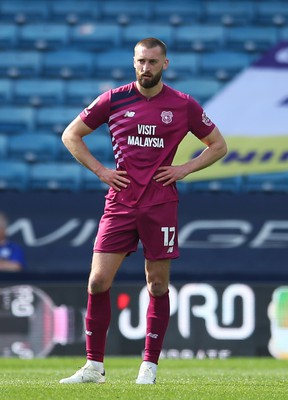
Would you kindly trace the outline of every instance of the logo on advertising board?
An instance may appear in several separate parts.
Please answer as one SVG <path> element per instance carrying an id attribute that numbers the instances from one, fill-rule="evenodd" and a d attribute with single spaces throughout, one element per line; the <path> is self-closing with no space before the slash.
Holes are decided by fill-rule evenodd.
<path id="1" fill-rule="evenodd" d="M 276 288 L 272 295 L 272 300 L 268 308 L 268 316 L 270 320 L 271 332 L 271 338 L 268 345 L 268 348 L 272 356 L 278 359 L 288 359 L 288 286 L 283 286 Z"/>
<path id="2" fill-rule="evenodd" d="M 209 344 L 213 343 L 213 357 L 229 356 L 233 351 L 224 347 L 226 341 L 236 341 L 249 339 L 255 329 L 255 296 L 253 291 L 249 286 L 241 284 L 232 284 L 227 286 L 220 295 L 212 285 L 204 283 L 196 284 L 189 283 L 177 289 L 171 284 L 169 288 L 170 296 L 170 312 L 173 328 L 167 334 L 166 345 L 173 344 L 173 348 L 162 350 L 167 354 L 185 354 L 186 359 L 190 353 L 191 358 L 200 351 L 195 336 L 195 327 L 199 321 L 205 322 L 201 324 L 205 332 L 201 337 L 207 337 L 206 343 L 200 343 L 205 349 L 200 349 L 201 354 L 211 355 Z M 135 301 L 132 308 L 131 299 L 128 293 L 121 293 L 118 297 L 118 305 L 120 310 L 118 320 L 118 328 L 124 338 L 137 341 L 146 337 L 146 314 L 149 298 L 146 287 L 142 287 L 139 293 L 137 310 L 139 314 L 136 318 L 139 324 L 135 325 Z M 240 300 L 241 305 L 235 305 Z M 215 346 L 216 341 L 221 344 Z M 236 346 L 230 344 L 231 349 Z M 181 346 L 187 346 L 180 350 Z"/>
<path id="3" fill-rule="evenodd" d="M 268 355 L 268 348 L 272 356 L 283 359 L 288 357 L 288 286 L 276 287 L 265 286 L 265 290 L 260 286 L 251 287 L 245 284 L 235 283 L 224 285 L 213 285 L 205 283 L 188 283 L 184 285 L 170 285 L 170 321 L 164 342 L 161 358 L 226 358 L 230 356 L 243 356 Z M 58 284 L 41 287 L 29 285 L 17 285 L 0 288 L 0 356 L 8 357 L 31 358 L 63 354 L 63 345 L 65 355 L 82 355 L 85 335 L 91 335 L 90 331 L 85 332 L 86 288 L 85 283 L 66 286 Z M 153 339 L 157 337 L 157 332 L 146 332 L 146 314 L 149 298 L 146 286 L 120 284 L 111 289 L 112 319 L 107 339 L 107 355 L 140 355 L 143 350 L 146 334 Z M 258 320 L 262 328 L 257 327 Z M 80 295 L 75 297 L 75 290 Z"/>

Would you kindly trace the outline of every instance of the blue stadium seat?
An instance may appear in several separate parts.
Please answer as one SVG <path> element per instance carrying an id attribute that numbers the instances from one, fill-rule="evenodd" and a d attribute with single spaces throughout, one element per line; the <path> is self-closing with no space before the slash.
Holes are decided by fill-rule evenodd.
<path id="1" fill-rule="evenodd" d="M 93 53 L 77 50 L 69 50 L 57 51 L 53 51 L 47 52 L 43 54 L 43 77 L 52 78 L 69 78 L 73 79 L 80 78 L 87 78 L 91 75 L 93 67 Z"/>
<path id="2" fill-rule="evenodd" d="M 114 24 L 106 23 L 87 23 L 85 24 L 77 25 L 71 28 L 71 46 L 77 47 L 83 50 L 105 50 L 112 47 L 116 48 L 120 44 L 121 32 L 122 28 Z"/>
<path id="3" fill-rule="evenodd" d="M 35 51 L 24 51 L 17 50 L 11 51 L 0 52 L 0 77 L 22 78 L 30 78 L 39 76 L 41 71 L 41 59 L 42 57 L 40 53 Z"/>
<path id="4" fill-rule="evenodd" d="M 21 23 L 30 22 L 37 22 L 46 20 L 49 16 L 49 1 L 38 1 L 16 0 L 2 0 L 1 9 L 1 19 L 5 21 L 13 21 Z"/>
<path id="5" fill-rule="evenodd" d="M 226 32 L 226 44 L 230 49 L 237 50 L 255 51 L 262 52 L 268 49 L 272 46 L 277 43 L 278 39 L 278 33 L 276 27 L 271 27 L 248 26 L 243 27 L 230 27 Z"/>
<path id="6" fill-rule="evenodd" d="M 0 134 L 0 160 L 2 160 L 6 158 L 7 156 L 8 138 L 9 137 L 5 134 Z"/>
<path id="7" fill-rule="evenodd" d="M 76 162 L 72 163 L 47 162 L 49 163 L 37 163 L 30 166 L 30 175 L 29 186 L 30 190 L 67 191 L 71 191 L 75 192 L 79 190 L 81 186 L 81 172 L 83 167 L 79 165 Z"/>
<path id="8" fill-rule="evenodd" d="M 5 105 L 9 104 L 12 100 L 12 95 L 13 85 L 11 80 L 5 79 L 0 79 L 0 103 L 1 105 Z"/>
<path id="9" fill-rule="evenodd" d="M 52 134 L 30 133 L 21 133 L 19 134 L 13 135 L 9 138 L 8 147 L 8 157 L 11 159 L 20 160 L 30 162 L 52 161 L 57 159 L 58 152 L 59 148 L 58 143 L 61 140 L 57 136 Z"/>
<path id="10" fill-rule="evenodd" d="M 239 52 L 224 50 L 215 52 L 207 53 L 202 53 L 200 61 L 199 69 L 202 74 L 216 76 L 217 79 L 230 79 L 242 70 L 247 67 L 251 64 L 252 60 L 250 55 L 244 52 L 238 51 Z"/>
<path id="11" fill-rule="evenodd" d="M 122 39 L 124 46 L 129 48 L 133 45 L 132 49 L 137 42 L 142 39 L 146 37 L 156 37 L 165 42 L 168 46 L 168 47 L 172 46 L 174 37 L 173 36 L 173 29 L 171 26 L 163 24 L 163 25 L 148 23 L 139 23 L 137 24 L 131 24 L 124 28 Z"/>
<path id="12" fill-rule="evenodd" d="M 14 133 L 17 131 L 28 129 L 34 129 L 34 110 L 29 107 L 16 107 L 12 105 L 10 106 L 4 106 L 0 108 L 0 131 L 10 133 Z"/>
<path id="13" fill-rule="evenodd" d="M 70 105 L 77 105 L 86 106 L 90 104 L 97 96 L 106 91 L 119 85 L 113 80 L 96 80 L 89 79 L 91 80 L 72 80 L 67 82 L 66 93 L 66 103 Z"/>
<path id="14" fill-rule="evenodd" d="M 281 29 L 279 36 L 280 34 L 280 40 L 283 41 L 287 41 L 288 39 L 288 28 L 287 26 L 282 28 Z"/>
<path id="15" fill-rule="evenodd" d="M 253 1 L 215 1 L 209 1 L 205 2 L 204 9 L 204 19 L 205 23 L 219 23 L 225 25 L 243 25 L 252 24 L 255 16 L 255 6 Z"/>
<path id="16" fill-rule="evenodd" d="M 200 55 L 196 53 L 190 52 L 175 52 L 173 51 L 168 53 L 169 65 L 168 69 L 164 72 L 163 77 L 170 80 L 177 79 L 187 79 L 194 75 L 198 75 L 198 71 L 199 61 Z"/>
<path id="17" fill-rule="evenodd" d="M 171 86 L 180 91 L 189 94 L 202 104 L 218 92 L 222 86 L 222 83 L 215 79 L 211 78 L 199 77 L 194 77 L 196 78 L 185 79 L 173 82 Z"/>
<path id="18" fill-rule="evenodd" d="M 94 72 L 96 78 L 107 79 L 119 80 L 128 79 L 135 79 L 135 71 L 133 65 L 133 50 L 128 50 L 111 50 L 100 54 L 94 53 Z"/>
<path id="19" fill-rule="evenodd" d="M 0 28 L 0 49 L 5 49 L 9 50 L 14 49 L 17 47 L 18 41 L 18 26 L 14 24 L 10 23 L 11 24 L 5 23 L 6 24 L 1 23 Z"/>
<path id="20" fill-rule="evenodd" d="M 74 24 L 81 22 L 94 21 L 100 18 L 100 6 L 99 2 L 83 0 L 79 1 L 72 0 L 68 2 L 66 1 L 55 1 L 50 5 L 51 19 L 56 22 L 65 22 L 69 23 Z"/>
<path id="21" fill-rule="evenodd" d="M 164 5 L 160 2 L 152 2 L 153 14 L 153 21 L 156 21 L 160 23 L 164 23 L 174 25 L 179 25 L 187 23 L 191 24 L 199 22 L 203 15 L 204 10 L 202 2 L 191 2 L 186 1 L 181 3 L 179 2 L 169 2 Z"/>
<path id="22" fill-rule="evenodd" d="M 246 176 L 244 179 L 243 189 L 247 192 L 283 192 L 288 193 L 288 172 L 279 172 L 277 173 L 251 174 Z"/>
<path id="23" fill-rule="evenodd" d="M 114 23 L 116 22 L 126 24 L 134 22 L 143 22 L 143 20 L 148 22 L 151 17 L 151 6 L 150 2 L 144 1 L 130 2 L 108 1 L 104 1 L 101 6 L 101 19 L 105 21 Z"/>
<path id="24" fill-rule="evenodd" d="M 191 25 L 179 26 L 175 32 L 175 38 L 174 45 L 176 49 L 180 50 L 184 50 L 205 51 L 214 50 L 222 46 L 224 41 L 224 27 L 216 24 L 214 25 L 204 25 L 198 24 L 196 25 Z"/>
<path id="25" fill-rule="evenodd" d="M 18 40 L 20 49 L 27 49 L 34 50 L 35 48 L 39 50 L 50 50 L 55 49 L 62 48 L 68 44 L 69 40 L 69 27 L 64 24 L 55 24 L 50 22 L 50 23 L 33 24 L 29 24 L 22 26 L 19 30 L 19 35 Z"/>
<path id="26" fill-rule="evenodd" d="M 257 15 L 257 24 L 274 25 L 285 25 L 287 21 L 288 15 L 288 5 L 286 1 L 276 1 L 269 0 L 263 1 L 256 2 L 255 6 Z"/>
<path id="27" fill-rule="evenodd" d="M 60 79 L 56 80 L 48 79 L 32 79 L 28 80 L 19 80 L 15 81 L 13 91 L 13 100 L 15 104 L 25 105 L 29 104 L 33 106 L 41 106 L 63 104 L 64 100 L 64 82 Z"/>
<path id="28" fill-rule="evenodd" d="M 87 146 L 91 152 L 100 162 L 105 163 L 103 164 L 113 162 L 114 158 L 113 153 L 111 139 L 109 134 L 103 133 L 102 133 L 105 128 L 106 130 L 105 126 L 104 126 L 101 133 L 101 128 L 100 130 L 85 137 L 84 140 Z"/>
<path id="29" fill-rule="evenodd" d="M 60 134 L 72 120 L 76 118 L 78 114 L 83 110 L 77 107 L 60 106 L 58 107 L 45 107 L 38 109 L 35 115 L 35 127 L 42 129 L 49 129 L 56 134 Z"/>
<path id="30" fill-rule="evenodd" d="M 9 160 L 0 160 L 0 190 L 13 190 L 24 191 L 28 189 L 29 174 L 29 170 L 28 166 L 25 162 Z"/>
<path id="31" fill-rule="evenodd" d="M 183 181 L 178 185 L 177 181 L 177 186 L 180 192 L 188 192 L 194 191 L 201 192 L 224 192 L 237 193 L 242 191 L 242 176 L 234 176 L 236 177 L 223 178 L 219 178 L 207 180 L 187 182 Z"/>

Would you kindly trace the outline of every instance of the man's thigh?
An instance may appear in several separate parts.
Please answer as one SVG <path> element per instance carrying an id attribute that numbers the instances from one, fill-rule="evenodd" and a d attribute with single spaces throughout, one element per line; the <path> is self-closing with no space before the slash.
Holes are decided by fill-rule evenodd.
<path id="1" fill-rule="evenodd" d="M 136 223 L 136 213 L 135 209 L 123 205 L 107 199 L 105 207 L 104 213 L 100 221 L 96 238 L 94 245 L 94 252 L 113 253 L 124 253 L 129 254 L 136 251 L 139 240 Z"/>
<path id="2" fill-rule="evenodd" d="M 148 260 L 159 260 L 176 258 L 179 256 L 178 241 L 178 202 L 171 202 L 149 207 L 145 207 L 141 209 L 141 215 L 137 218 L 138 230 L 141 241 L 143 245 L 145 258 Z"/>

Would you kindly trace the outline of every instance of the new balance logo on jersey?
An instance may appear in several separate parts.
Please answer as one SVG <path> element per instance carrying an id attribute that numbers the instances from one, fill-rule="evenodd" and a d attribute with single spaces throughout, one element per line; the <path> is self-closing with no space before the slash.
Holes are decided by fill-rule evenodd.
<path id="1" fill-rule="evenodd" d="M 135 116 L 135 112 L 131 111 L 127 111 L 124 115 L 124 117 L 126 117 L 131 118 Z"/>
<path id="2" fill-rule="evenodd" d="M 167 249 L 167 253 L 172 253 L 173 251 L 173 246 L 171 246 Z"/>
<path id="3" fill-rule="evenodd" d="M 92 336 L 92 331 L 85 330 L 85 334 L 89 336 Z"/>
<path id="4" fill-rule="evenodd" d="M 154 339 L 157 339 L 159 335 L 157 334 L 156 334 L 149 332 L 147 335 L 147 337 L 150 337 Z"/>

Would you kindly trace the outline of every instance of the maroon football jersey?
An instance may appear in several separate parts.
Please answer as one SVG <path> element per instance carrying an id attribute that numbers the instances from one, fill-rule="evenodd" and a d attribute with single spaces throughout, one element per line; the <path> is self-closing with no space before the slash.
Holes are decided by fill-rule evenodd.
<path id="1" fill-rule="evenodd" d="M 177 200 L 178 196 L 175 184 L 164 186 L 162 182 L 156 182 L 153 178 L 160 166 L 171 165 L 178 146 L 187 133 L 191 131 L 197 138 L 201 139 L 211 133 L 215 126 L 213 122 L 206 116 L 202 108 L 191 96 L 175 90 L 164 84 L 160 93 L 153 97 L 147 98 L 138 91 L 135 82 L 131 83 L 103 93 L 81 112 L 80 117 L 87 126 L 94 130 L 104 123 L 108 124 L 111 136 L 115 160 L 117 169 L 126 171 L 131 182 L 127 188 L 118 192 L 111 188 L 106 197 L 131 207 L 158 204 Z"/>

